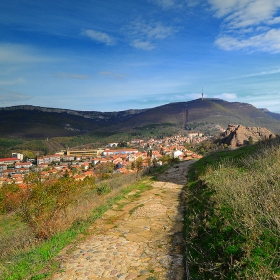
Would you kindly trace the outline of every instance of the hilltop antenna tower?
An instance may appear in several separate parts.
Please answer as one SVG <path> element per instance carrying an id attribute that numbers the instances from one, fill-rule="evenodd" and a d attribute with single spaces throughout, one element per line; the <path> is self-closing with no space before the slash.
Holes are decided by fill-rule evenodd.
<path id="1" fill-rule="evenodd" d="M 204 99 L 203 86 L 202 88 L 202 101 Z"/>

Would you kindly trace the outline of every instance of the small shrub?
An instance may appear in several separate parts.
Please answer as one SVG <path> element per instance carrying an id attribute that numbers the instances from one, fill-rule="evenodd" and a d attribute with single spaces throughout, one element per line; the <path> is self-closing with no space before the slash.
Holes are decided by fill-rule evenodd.
<path id="1" fill-rule="evenodd" d="M 15 184 L 9 184 L 2 186 L 0 189 L 0 213 L 4 214 L 9 212 L 14 211 L 18 208 L 21 202 L 21 189 Z"/>
<path id="2" fill-rule="evenodd" d="M 103 195 L 111 192 L 111 188 L 106 185 L 108 184 L 103 184 L 99 186 L 98 186 L 96 190 L 98 195 Z"/>

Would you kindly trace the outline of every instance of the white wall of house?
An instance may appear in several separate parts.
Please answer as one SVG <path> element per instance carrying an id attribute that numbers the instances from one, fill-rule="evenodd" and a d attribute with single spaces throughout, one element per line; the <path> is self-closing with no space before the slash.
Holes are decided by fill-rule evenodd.
<path id="1" fill-rule="evenodd" d="M 183 154 L 184 153 L 178 150 L 177 150 L 173 152 L 173 156 L 174 158 L 178 158 L 179 156 Z"/>

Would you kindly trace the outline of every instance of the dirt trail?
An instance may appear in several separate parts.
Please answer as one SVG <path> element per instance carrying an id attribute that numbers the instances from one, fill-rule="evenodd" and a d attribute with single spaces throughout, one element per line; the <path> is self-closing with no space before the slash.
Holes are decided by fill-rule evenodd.
<path id="1" fill-rule="evenodd" d="M 66 280 L 75 279 L 80 280 L 95 279 L 122 280 L 126 279 L 150 280 L 159 279 L 180 280 L 184 279 L 183 240 L 183 205 L 181 205 L 181 198 L 182 189 L 186 182 L 187 169 L 191 162 L 181 162 L 171 168 L 159 177 L 151 189 L 141 193 L 134 191 L 130 193 L 92 225 L 89 236 L 84 240 L 73 250 L 67 254 L 65 249 L 60 255 L 60 265 L 61 271 L 53 276 L 52 280 Z"/>

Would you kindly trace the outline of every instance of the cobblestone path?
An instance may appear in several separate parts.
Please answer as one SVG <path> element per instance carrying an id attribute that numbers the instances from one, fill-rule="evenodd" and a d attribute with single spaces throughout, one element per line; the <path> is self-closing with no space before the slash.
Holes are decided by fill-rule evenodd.
<path id="1" fill-rule="evenodd" d="M 109 279 L 116 280 L 139 279 L 180 280 L 184 279 L 183 241 L 183 208 L 181 201 L 182 188 L 186 183 L 187 167 L 192 162 L 181 162 L 168 170 L 152 183 L 152 188 L 141 193 L 134 191 L 130 193 L 116 205 L 105 213 L 102 218 L 96 221 L 89 230 L 90 234 L 73 249 L 67 253 L 67 247 L 60 255 L 60 272 L 53 275 L 52 280 L 66 280 L 75 279 L 79 280 L 96 279 Z"/>

